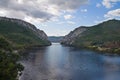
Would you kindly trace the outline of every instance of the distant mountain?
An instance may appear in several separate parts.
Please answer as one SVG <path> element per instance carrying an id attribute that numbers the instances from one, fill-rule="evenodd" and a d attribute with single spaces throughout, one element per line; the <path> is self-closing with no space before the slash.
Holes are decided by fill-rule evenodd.
<path id="1" fill-rule="evenodd" d="M 25 46 L 24 47 L 37 45 L 42 46 L 46 45 L 50 45 L 50 41 L 49 43 L 47 35 L 43 32 L 44 31 L 38 29 L 33 25 L 29 23 L 22 20 L 10 18 L 2 17 L 0 17 L 0 36 L 4 37 L 5 38 L 9 41 L 10 41 L 11 44 L 16 47 L 21 47 Z"/>
<path id="2" fill-rule="evenodd" d="M 106 21 L 97 25 L 89 27 L 80 27 L 71 32 L 62 39 L 61 43 L 67 45 L 78 47 L 83 47 L 90 48 L 96 50 L 109 52 L 120 53 L 120 20 L 116 20 L 114 19 L 112 20 Z"/>
<path id="3" fill-rule="evenodd" d="M 54 42 L 60 42 L 62 40 L 63 36 L 49 36 L 48 39 L 49 41 Z"/>

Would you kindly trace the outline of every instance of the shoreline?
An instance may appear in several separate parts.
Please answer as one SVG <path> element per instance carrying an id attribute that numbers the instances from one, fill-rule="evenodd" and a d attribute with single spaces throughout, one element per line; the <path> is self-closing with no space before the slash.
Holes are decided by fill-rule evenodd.
<path id="1" fill-rule="evenodd" d="M 120 55 L 120 48 L 118 48 L 119 51 L 118 52 L 114 52 L 115 49 L 109 49 L 111 48 L 107 49 L 109 48 L 104 48 L 97 46 L 90 46 L 84 47 L 73 45 L 72 45 L 61 43 L 61 45 L 72 47 L 80 49 L 88 49 L 94 51 L 103 52 L 108 54 L 119 55 Z"/>

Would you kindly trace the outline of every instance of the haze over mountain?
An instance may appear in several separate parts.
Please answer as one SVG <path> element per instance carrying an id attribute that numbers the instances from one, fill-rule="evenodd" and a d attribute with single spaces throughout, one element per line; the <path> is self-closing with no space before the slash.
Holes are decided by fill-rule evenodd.
<path id="1" fill-rule="evenodd" d="M 61 41 L 63 37 L 64 36 L 50 36 L 49 35 L 48 40 L 52 42 L 57 42 L 57 43 Z"/>

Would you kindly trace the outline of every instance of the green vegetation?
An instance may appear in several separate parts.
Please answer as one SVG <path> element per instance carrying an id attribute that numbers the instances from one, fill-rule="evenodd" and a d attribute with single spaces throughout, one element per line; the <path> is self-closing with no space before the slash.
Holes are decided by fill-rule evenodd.
<path id="1" fill-rule="evenodd" d="M 48 37 L 43 33 L 45 32 L 40 31 L 40 33 L 38 29 L 38 32 L 37 29 L 32 25 L 26 22 L 20 20 L 14 19 L 5 18 L 1 18 L 0 21 L 0 80 L 18 80 L 17 77 L 22 74 L 21 73 L 24 68 L 19 62 L 18 64 L 18 61 L 20 57 L 18 53 L 19 50 L 22 51 L 25 49 L 23 48 L 28 48 L 34 46 L 45 46 L 50 45 L 50 42 L 46 39 L 43 37 Z M 41 35 L 39 37 L 38 33 L 39 34 Z M 31 28 L 33 29 L 30 29 Z"/>
<path id="2" fill-rule="evenodd" d="M 7 20 L 0 20 L 0 36 L 4 36 L 6 39 L 10 41 L 11 44 L 12 42 L 13 47 L 21 48 L 30 46 L 39 45 L 39 46 L 48 45 L 51 43 L 46 40 L 43 40 L 38 37 L 32 30 L 28 28 L 23 25 L 18 24 L 18 23 Z"/>
<path id="3" fill-rule="evenodd" d="M 85 47 L 96 50 L 110 52 L 116 53 L 120 53 L 120 21 L 118 20 L 110 20 L 105 22 L 104 22 L 100 24 L 90 27 L 88 27 L 86 31 L 81 34 L 82 35 L 81 37 L 77 37 L 74 43 L 73 42 L 73 46 L 81 47 Z"/>
<path id="4" fill-rule="evenodd" d="M 1 37 L 0 38 L 0 80 L 18 80 L 17 77 L 17 76 L 21 74 L 21 72 L 24 68 L 21 64 L 17 62 L 19 59 L 19 55 L 16 53 L 14 53 L 11 47 L 11 44 L 5 39 Z M 17 73 L 20 72 L 19 74 Z"/>

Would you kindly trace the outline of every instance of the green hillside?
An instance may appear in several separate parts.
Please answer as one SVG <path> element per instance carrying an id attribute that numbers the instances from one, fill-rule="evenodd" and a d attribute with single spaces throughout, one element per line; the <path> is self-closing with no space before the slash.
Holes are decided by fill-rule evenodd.
<path id="1" fill-rule="evenodd" d="M 4 37 L 11 42 L 12 45 L 16 47 L 16 46 L 19 47 L 28 46 L 39 45 L 40 46 L 45 45 L 49 45 L 50 44 L 49 41 L 40 39 L 32 30 L 26 27 L 23 26 L 25 25 L 21 25 L 15 22 L 14 22 L 7 20 L 0 20 L 0 36 L 3 36 Z"/>
<path id="2" fill-rule="evenodd" d="M 24 68 L 19 62 L 18 64 L 19 56 L 17 53 L 14 53 L 11 47 L 12 47 L 10 43 L 5 39 L 1 37 L 0 38 L 0 80 L 18 80 L 17 77 L 17 76 L 21 74 L 22 72 L 21 72 Z M 20 73 L 20 74 L 18 74 L 18 70 Z"/>
<path id="3" fill-rule="evenodd" d="M 81 37 L 77 37 L 72 45 L 78 47 L 85 47 L 101 51 L 112 52 L 116 53 L 120 53 L 120 20 L 110 20 L 105 22 L 104 22 L 97 25 L 86 28 L 86 32 L 85 30 L 82 34 L 79 35 L 83 35 Z"/>

